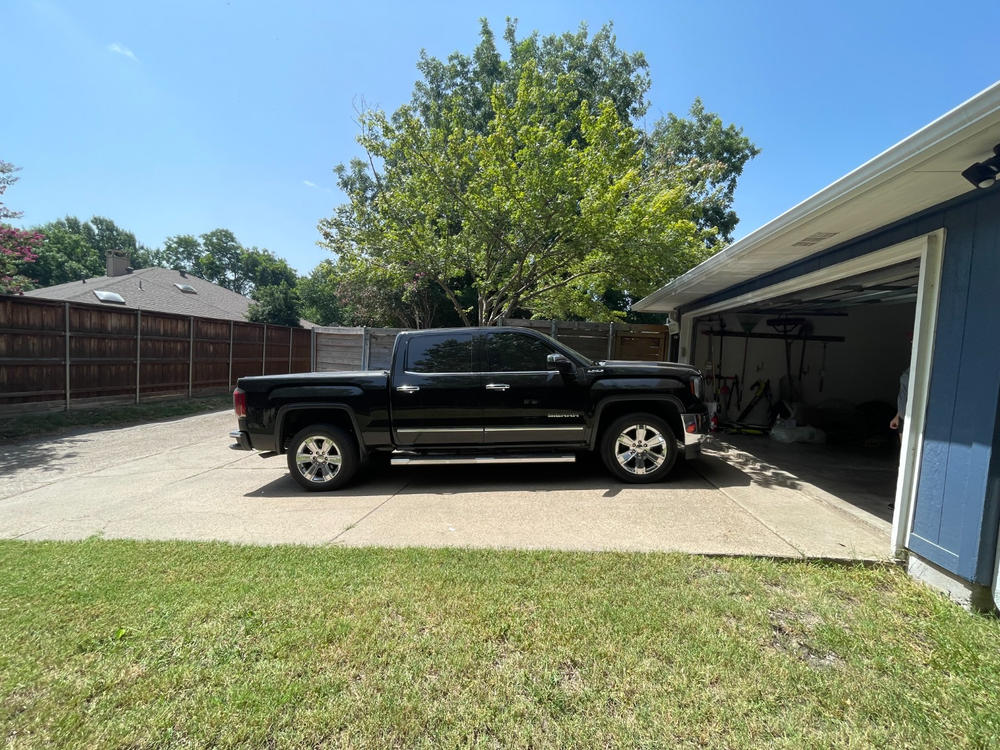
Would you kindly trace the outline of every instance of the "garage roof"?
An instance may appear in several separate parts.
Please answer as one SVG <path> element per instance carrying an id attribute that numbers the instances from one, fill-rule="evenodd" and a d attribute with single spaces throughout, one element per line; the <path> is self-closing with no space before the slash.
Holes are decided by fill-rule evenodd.
<path id="1" fill-rule="evenodd" d="M 788 265 L 976 189 L 960 175 L 965 168 L 992 155 L 992 149 L 1000 140 L 1000 81 L 753 232 L 636 303 L 632 309 L 642 312 L 667 312 L 744 281 Z"/>

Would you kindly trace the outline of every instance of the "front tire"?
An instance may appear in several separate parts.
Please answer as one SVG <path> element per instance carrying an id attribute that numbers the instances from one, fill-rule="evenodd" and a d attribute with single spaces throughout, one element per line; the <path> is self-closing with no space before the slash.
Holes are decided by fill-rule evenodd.
<path id="1" fill-rule="evenodd" d="M 628 483 L 652 483 L 664 479 L 674 467 L 679 453 L 675 436 L 667 422 L 658 416 L 647 413 L 637 413 L 624 416 L 612 422 L 602 434 L 600 446 L 601 457 L 609 471 L 618 478 Z"/>
<path id="2" fill-rule="evenodd" d="M 355 439 L 341 428 L 330 425 L 311 425 L 300 430 L 289 442 L 286 449 L 288 466 L 291 476 L 300 486 L 309 491 L 326 491 L 338 489 L 348 484 L 353 478 L 359 467 L 358 449 Z"/>

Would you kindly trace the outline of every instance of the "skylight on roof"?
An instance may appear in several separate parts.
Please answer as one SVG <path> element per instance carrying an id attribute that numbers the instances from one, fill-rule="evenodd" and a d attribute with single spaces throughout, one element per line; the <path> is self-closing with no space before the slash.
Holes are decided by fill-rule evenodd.
<path id="1" fill-rule="evenodd" d="M 101 290 L 94 290 L 95 296 L 103 303 L 120 304 L 125 305 L 125 300 L 120 294 L 113 292 Z"/>
<path id="2" fill-rule="evenodd" d="M 188 294 L 198 294 L 194 287 L 189 284 L 183 283 L 174 283 L 174 286 L 178 288 L 182 292 Z"/>

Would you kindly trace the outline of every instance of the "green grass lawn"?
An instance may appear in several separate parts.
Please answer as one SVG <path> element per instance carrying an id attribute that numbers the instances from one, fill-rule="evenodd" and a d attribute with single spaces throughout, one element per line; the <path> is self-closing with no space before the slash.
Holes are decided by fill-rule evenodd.
<path id="1" fill-rule="evenodd" d="M 225 395 L 186 399 L 176 399 L 150 402 L 137 405 L 111 405 L 82 409 L 0 417 L 0 442 L 23 440 L 42 435 L 55 434 L 74 430 L 78 428 L 112 427 L 133 424 L 142 424 L 152 421 L 180 417 L 232 408 L 232 395 Z"/>
<path id="2" fill-rule="evenodd" d="M 1000 732 L 1000 624 L 992 617 L 969 614 L 891 568 L 677 555 L 264 547 L 90 540 L 82 543 L 0 543 L 0 725 L 9 748 L 25 747 L 780 747 L 994 747 Z"/>

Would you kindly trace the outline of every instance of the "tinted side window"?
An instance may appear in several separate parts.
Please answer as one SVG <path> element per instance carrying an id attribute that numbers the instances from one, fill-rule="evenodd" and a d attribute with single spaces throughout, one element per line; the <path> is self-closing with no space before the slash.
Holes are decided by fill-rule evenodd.
<path id="1" fill-rule="evenodd" d="M 498 332 L 487 335 L 487 372 L 544 371 L 548 369 L 547 358 L 554 350 L 542 341 L 531 336 L 515 332 Z"/>
<path id="2" fill-rule="evenodd" d="M 412 372 L 432 373 L 437 372 L 472 372 L 472 334 L 457 334 L 443 333 L 423 335 L 410 340 L 407 350 L 406 369 Z"/>

